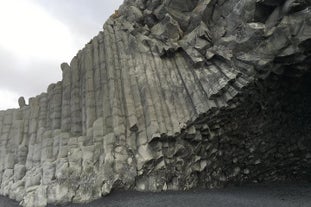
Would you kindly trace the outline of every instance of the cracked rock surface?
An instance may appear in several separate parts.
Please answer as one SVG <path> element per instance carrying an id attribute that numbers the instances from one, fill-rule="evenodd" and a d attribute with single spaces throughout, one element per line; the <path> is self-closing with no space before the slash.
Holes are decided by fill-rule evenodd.
<path id="1" fill-rule="evenodd" d="M 311 50 L 311 4 L 309 0 L 149 0 L 126 0 L 119 10 L 105 23 L 103 31 L 93 38 L 70 62 L 61 64 L 63 80 L 50 85 L 46 92 L 30 99 L 27 106 L 22 96 L 19 100 L 20 108 L 0 112 L 0 194 L 21 202 L 23 206 L 36 207 L 70 202 L 83 203 L 97 199 L 115 189 L 133 189 L 141 191 L 183 190 L 201 187 L 208 188 L 221 187 L 227 184 L 306 179 L 311 179 L 311 97 L 310 76 Z"/>

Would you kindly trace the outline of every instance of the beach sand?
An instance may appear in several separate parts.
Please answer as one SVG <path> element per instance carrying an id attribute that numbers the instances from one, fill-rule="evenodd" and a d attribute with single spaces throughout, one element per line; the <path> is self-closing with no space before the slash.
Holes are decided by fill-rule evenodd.
<path id="1" fill-rule="evenodd" d="M 144 193 L 132 191 L 120 192 L 113 192 L 109 195 L 103 198 L 87 204 L 68 204 L 62 206 L 71 207 L 176 207 L 255 207 L 311 207 L 311 182 L 303 182 L 305 183 L 285 184 L 255 184 L 236 187 L 228 187 L 224 189 L 206 190 L 197 190 L 185 192 L 172 192 L 150 193 Z M 0 197 L 0 207 L 17 207 L 18 203 L 9 199 L 4 197 Z M 49 205 L 49 207 L 55 207 L 55 205 Z"/>

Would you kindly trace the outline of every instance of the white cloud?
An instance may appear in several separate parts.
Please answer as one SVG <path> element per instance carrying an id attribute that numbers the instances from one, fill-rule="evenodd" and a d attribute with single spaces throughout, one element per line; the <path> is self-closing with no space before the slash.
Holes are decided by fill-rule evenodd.
<path id="1" fill-rule="evenodd" d="M 59 61 L 70 58 L 74 50 L 73 42 L 69 31 L 67 27 L 59 21 L 48 14 L 42 8 L 27 0 L 8 0 L 1 2 L 0 13 L 0 24 L 2 28 L 0 35 L 0 46 L 17 55 L 20 59 L 29 61 L 34 58 L 47 59 L 52 59 Z"/>
<path id="2" fill-rule="evenodd" d="M 10 108 L 17 108 L 18 106 L 18 98 L 19 98 L 18 94 L 17 94 L 13 92 L 8 90 L 0 89 L 0 99 L 1 101 L 0 106 L 0 110 L 4 110 Z"/>

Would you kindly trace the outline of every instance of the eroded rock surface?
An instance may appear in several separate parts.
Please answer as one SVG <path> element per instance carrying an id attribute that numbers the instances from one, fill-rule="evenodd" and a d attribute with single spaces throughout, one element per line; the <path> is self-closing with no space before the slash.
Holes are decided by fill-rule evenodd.
<path id="1" fill-rule="evenodd" d="M 185 190 L 197 187 L 213 188 L 235 183 L 303 179 L 310 179 L 311 169 L 311 114 L 310 61 L 311 21 L 310 0 L 280 0 L 276 1 L 262 0 L 149 0 L 127 0 L 120 8 L 104 25 L 104 30 L 91 40 L 72 60 L 70 64 L 65 63 L 61 65 L 63 80 L 49 86 L 47 92 L 30 99 L 28 106 L 20 101 L 21 108 L 0 111 L 0 193 L 18 201 L 24 206 L 44 206 L 48 203 L 87 202 L 107 194 L 113 189 L 132 189 L 144 191 Z"/>

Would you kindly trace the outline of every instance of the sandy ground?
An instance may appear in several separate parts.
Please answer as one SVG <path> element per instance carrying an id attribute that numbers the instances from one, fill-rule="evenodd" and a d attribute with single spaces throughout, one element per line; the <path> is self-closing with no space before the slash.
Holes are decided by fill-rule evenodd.
<path id="1" fill-rule="evenodd" d="M 225 189 L 217 190 L 201 190 L 185 192 L 174 192 L 152 193 L 128 192 L 114 192 L 108 196 L 88 204 L 69 204 L 63 206 L 70 207 L 176 207 L 174 206 L 183 207 L 311 207 L 311 183 L 297 183 L 295 184 L 251 185 L 249 185 L 238 187 L 229 187 Z M 18 203 L 3 197 L 0 197 L 0 207 L 17 207 Z M 56 207 L 53 205 L 49 205 L 49 207 Z"/>

